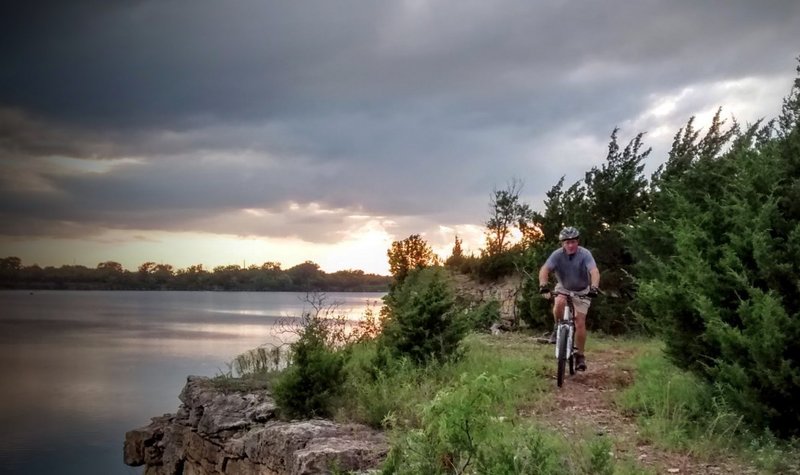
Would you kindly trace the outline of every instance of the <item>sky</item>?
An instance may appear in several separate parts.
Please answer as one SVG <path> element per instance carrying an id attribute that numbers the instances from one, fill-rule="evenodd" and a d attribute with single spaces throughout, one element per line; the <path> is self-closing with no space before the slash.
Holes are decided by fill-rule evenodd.
<path id="1" fill-rule="evenodd" d="M 112 259 L 132 270 L 148 260 L 182 267 L 280 262 L 284 269 L 310 259 L 329 272 L 346 269 L 388 274 L 386 251 L 392 242 L 419 233 L 445 258 L 457 233 L 471 252 L 480 250 L 491 193 L 517 179 L 524 183 L 521 199 L 540 210 L 545 194 L 563 175 L 569 185 L 603 162 L 611 131 L 618 126 L 623 144 L 642 131 L 652 152 L 646 167 L 649 174 L 664 160 L 675 132 L 693 115 L 703 128 L 720 106 L 724 118 L 745 124 L 776 117 L 793 80 L 800 50 L 800 1 L 653 0 L 596 2 L 553 0 L 330 1 L 76 0 L 68 2 L 5 2 L 0 20 L 0 257 L 18 256 L 25 265 L 97 264 Z"/>

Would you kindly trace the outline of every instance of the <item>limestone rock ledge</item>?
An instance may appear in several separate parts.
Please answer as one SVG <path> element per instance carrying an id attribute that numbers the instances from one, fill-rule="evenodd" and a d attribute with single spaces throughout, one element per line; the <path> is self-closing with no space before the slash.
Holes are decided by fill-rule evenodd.
<path id="1" fill-rule="evenodd" d="M 275 419 L 275 403 L 268 391 L 238 392 L 227 393 L 215 388 L 208 378 L 190 376 L 180 395 L 181 405 L 177 413 L 153 418 L 149 425 L 127 432 L 124 444 L 124 462 L 131 466 L 145 465 L 145 475 L 251 475 L 297 475 L 329 473 L 333 470 L 344 471 L 365 471 L 377 466 L 387 454 L 388 444 L 383 433 L 359 424 L 340 424 L 320 419 L 286 422 Z"/>
<path id="2" fill-rule="evenodd" d="M 518 324 L 516 302 L 518 295 L 522 288 L 523 279 L 517 274 L 500 278 L 497 282 L 482 283 L 470 276 L 454 272 L 453 279 L 457 294 L 466 300 L 478 303 L 485 303 L 491 300 L 497 300 L 500 304 L 500 325 L 509 329 Z"/>

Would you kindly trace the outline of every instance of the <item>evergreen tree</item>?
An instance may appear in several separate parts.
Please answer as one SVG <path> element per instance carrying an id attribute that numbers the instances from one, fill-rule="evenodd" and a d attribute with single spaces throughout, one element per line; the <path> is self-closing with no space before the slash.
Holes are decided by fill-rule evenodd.
<path id="1" fill-rule="evenodd" d="M 543 234 L 543 239 L 527 251 L 521 268 L 527 277 L 522 290 L 522 298 L 519 303 L 520 314 L 528 323 L 549 325 L 551 318 L 548 307 L 538 295 L 538 269 L 552 251 L 559 246 L 557 235 L 564 226 L 575 226 L 581 231 L 581 244 L 591 250 L 601 272 L 601 286 L 611 298 L 599 298 L 591 308 L 590 328 L 615 333 L 626 331 L 634 321 L 630 307 L 636 291 L 631 276 L 633 260 L 621 235 L 636 215 L 648 206 L 648 183 L 643 174 L 644 160 L 650 155 L 650 148 L 644 149 L 643 134 L 639 134 L 622 149 L 618 143 L 618 128 L 611 133 L 606 161 L 599 167 L 593 167 L 584 177 L 564 190 L 564 177 L 548 191 L 544 214 L 534 216 Z"/>
<path id="2" fill-rule="evenodd" d="M 386 317 L 386 324 L 380 341 L 383 348 L 396 356 L 407 357 L 416 363 L 423 364 L 433 361 L 443 362 L 458 355 L 460 343 L 467 331 L 466 322 L 460 318 L 455 303 L 455 295 L 445 274 L 441 268 L 416 269 L 409 273 L 404 281 L 393 288 L 385 298 L 387 312 Z"/>
<path id="3" fill-rule="evenodd" d="M 455 234 L 454 244 L 450 255 L 445 262 L 445 266 L 452 268 L 459 269 L 465 261 L 466 257 L 464 254 L 462 246 L 463 241 Z"/>
<path id="4" fill-rule="evenodd" d="M 726 131 L 717 114 L 708 133 L 697 142 L 681 137 L 675 144 L 658 182 L 651 209 L 637 221 L 637 226 L 629 232 L 630 243 L 640 263 L 638 267 L 640 311 L 648 323 L 663 335 L 671 360 L 714 383 L 726 402 L 757 428 L 768 427 L 780 436 L 800 436 L 800 411 L 794 398 L 800 389 L 800 285 L 800 133 L 797 122 L 800 115 L 800 79 L 787 98 L 775 128 L 758 123 L 741 132 L 736 123 Z"/>

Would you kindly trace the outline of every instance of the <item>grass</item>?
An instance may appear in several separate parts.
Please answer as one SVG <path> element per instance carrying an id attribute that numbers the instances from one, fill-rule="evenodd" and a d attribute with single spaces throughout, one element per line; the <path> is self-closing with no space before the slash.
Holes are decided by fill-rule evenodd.
<path id="1" fill-rule="evenodd" d="M 348 396 L 340 402 L 339 418 L 345 420 L 355 420 L 375 427 L 392 426 L 417 427 L 420 422 L 418 406 L 433 399 L 439 391 L 457 384 L 464 378 L 475 378 L 482 374 L 496 375 L 502 379 L 506 389 L 505 398 L 521 405 L 538 398 L 546 391 L 545 368 L 550 368 L 545 363 L 543 354 L 532 351 L 531 341 L 523 337 L 503 339 L 482 335 L 470 335 L 464 342 L 464 356 L 456 362 L 419 368 L 407 361 L 399 361 L 382 370 L 374 370 L 372 362 L 377 352 L 373 344 L 361 345 L 354 348 L 348 366 L 348 386 L 344 392 Z"/>
<path id="2" fill-rule="evenodd" d="M 613 449 L 617 442 L 613 435 L 599 436 L 591 432 L 576 438 L 569 438 L 546 427 L 529 415 L 546 413 L 554 405 L 552 376 L 554 368 L 551 346 L 537 344 L 529 335 L 507 334 L 499 337 L 472 334 L 465 340 L 463 357 L 455 363 L 421 368 L 404 363 L 384 372 L 370 373 L 368 364 L 374 356 L 374 348 L 366 346 L 354 351 L 351 359 L 349 387 L 345 392 L 348 396 L 341 404 L 338 417 L 344 420 L 354 420 L 388 429 L 392 442 L 392 450 L 384 468 L 384 473 L 447 473 L 646 474 L 635 460 L 620 458 Z"/>
<path id="3" fill-rule="evenodd" d="M 644 441 L 669 450 L 689 454 L 701 459 L 710 461 L 735 458 L 744 463 L 754 465 L 764 473 L 799 473 L 796 468 L 800 466 L 800 446 L 797 441 L 791 442 L 780 441 L 767 432 L 758 431 L 744 426 L 741 417 L 730 410 L 714 387 L 700 380 L 693 375 L 677 368 L 667 360 L 659 342 L 653 341 L 641 344 L 641 353 L 636 360 L 636 376 L 634 384 L 622 393 L 616 402 L 622 410 L 636 417 L 641 430 L 639 435 Z"/>

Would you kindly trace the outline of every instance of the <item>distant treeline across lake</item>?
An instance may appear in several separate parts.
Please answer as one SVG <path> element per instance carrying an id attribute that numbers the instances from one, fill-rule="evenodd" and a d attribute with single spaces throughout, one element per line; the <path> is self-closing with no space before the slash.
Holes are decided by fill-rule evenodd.
<path id="1" fill-rule="evenodd" d="M 284 270 L 279 263 L 271 262 L 245 267 L 237 265 L 218 266 L 209 271 L 200 264 L 176 270 L 172 265 L 145 261 L 136 271 L 125 270 L 119 262 L 109 261 L 100 263 L 94 268 L 78 265 L 70 265 L 41 267 L 37 265 L 24 266 L 18 257 L 0 258 L 0 288 L 11 289 L 65 289 L 88 290 L 213 290 L 236 291 L 278 291 L 381 292 L 387 291 L 392 277 L 365 273 L 360 270 L 345 270 L 329 273 L 322 271 L 317 263 L 308 261 Z"/>

